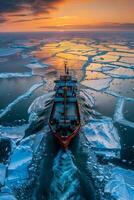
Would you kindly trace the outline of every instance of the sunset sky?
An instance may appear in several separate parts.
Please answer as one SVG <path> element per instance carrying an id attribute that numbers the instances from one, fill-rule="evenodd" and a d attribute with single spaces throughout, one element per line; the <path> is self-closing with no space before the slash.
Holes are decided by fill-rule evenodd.
<path id="1" fill-rule="evenodd" d="M 134 0 L 0 0 L 0 32 L 27 31 L 55 31 L 78 30 L 82 30 L 103 29 L 111 29 L 134 30 Z"/>

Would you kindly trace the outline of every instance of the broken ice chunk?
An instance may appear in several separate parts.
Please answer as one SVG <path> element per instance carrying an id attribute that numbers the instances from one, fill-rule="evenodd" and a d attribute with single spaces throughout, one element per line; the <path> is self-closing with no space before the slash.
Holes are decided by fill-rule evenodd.
<path id="1" fill-rule="evenodd" d="M 116 129 L 113 125 L 112 120 L 109 118 L 105 118 L 103 119 L 95 119 L 88 121 L 90 122 L 86 124 L 83 129 L 85 136 L 87 140 L 92 146 L 96 151 L 98 154 L 102 154 L 111 157 L 116 156 L 116 154 L 114 152 L 115 150 L 119 151 L 121 147 L 120 144 L 120 140 Z M 113 152 L 111 151 L 112 149 L 113 151 Z"/>
<path id="2" fill-rule="evenodd" d="M 111 193 L 112 197 L 114 197 L 115 200 L 130 200 L 134 199 L 134 172 L 131 170 L 127 170 L 120 167 L 117 167 L 113 168 L 111 177 L 107 184 L 106 184 L 105 188 L 105 192 L 107 193 Z"/>
<path id="3" fill-rule="evenodd" d="M 6 174 L 6 165 L 5 165 L 1 163 L 0 164 L 0 185 L 4 185 Z"/>

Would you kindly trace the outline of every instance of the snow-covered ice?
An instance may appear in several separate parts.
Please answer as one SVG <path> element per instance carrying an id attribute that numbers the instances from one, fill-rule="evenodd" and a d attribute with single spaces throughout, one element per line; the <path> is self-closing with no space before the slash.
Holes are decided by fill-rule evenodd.
<path id="1" fill-rule="evenodd" d="M 7 174 L 6 185 L 10 187 L 18 187 L 21 185 L 22 185 L 28 181 L 30 177 L 29 176 L 29 169 L 32 163 L 33 158 L 36 153 L 38 153 L 39 149 L 39 148 L 44 137 L 44 132 L 40 132 L 40 133 L 28 137 L 23 139 L 11 155 L 10 160 L 8 167 Z M 18 185 L 15 184 L 17 183 Z"/>
<path id="2" fill-rule="evenodd" d="M 114 167 L 112 170 L 111 174 L 111 178 L 110 179 L 106 185 L 105 188 L 105 192 L 107 193 L 111 193 L 115 200 L 133 200 L 134 198 L 134 172 L 131 170 L 124 169 L 120 167 Z"/>
<path id="3" fill-rule="evenodd" d="M 24 72 L 26 73 L 0 73 L 0 79 L 13 78 L 18 78 L 27 77 L 31 77 L 32 75 L 32 73 L 28 72 Z"/>
<path id="4" fill-rule="evenodd" d="M 33 153 L 31 149 L 31 148 L 28 147 L 18 146 L 14 151 L 12 155 L 11 154 L 11 158 L 10 163 L 8 167 L 7 180 L 7 185 L 19 183 L 21 184 L 29 178 L 28 169 L 29 166 L 32 160 Z"/>
<path id="5" fill-rule="evenodd" d="M 44 133 L 40 132 L 42 133 L 35 134 L 37 135 L 32 135 L 28 137 L 27 137 L 20 142 L 20 146 L 21 145 L 24 147 L 30 147 L 34 153 L 36 153 L 39 147 L 39 146 L 41 143 L 44 137 Z"/>
<path id="6" fill-rule="evenodd" d="M 98 91 L 102 90 L 100 91 L 107 89 L 109 87 L 110 83 L 112 80 L 112 78 L 104 78 L 106 79 L 101 79 L 89 80 L 85 80 L 81 82 L 81 84 L 89 88 L 94 90 Z"/>
<path id="7" fill-rule="evenodd" d="M 113 126 L 113 123 L 111 119 L 109 118 L 105 118 L 103 119 L 93 119 L 88 122 L 83 128 L 84 134 L 87 140 L 96 151 L 97 153 L 106 155 L 107 157 L 110 156 L 115 156 L 116 154 L 110 150 L 115 150 L 119 151 L 121 147 L 120 144 L 120 139 L 118 135 L 117 129 Z M 109 149 L 111 153 L 106 154 Z"/>
<path id="8" fill-rule="evenodd" d="M 7 169 L 6 165 L 5 165 L 1 163 L 0 164 L 0 185 L 4 185 L 6 174 L 6 167 Z"/>
<path id="9" fill-rule="evenodd" d="M 43 68 L 47 68 L 49 66 L 46 64 L 42 64 L 38 62 L 34 62 L 36 63 L 31 63 L 26 65 L 28 68 L 33 69 L 37 69 L 40 68 L 38 69 Z"/>
<path id="10" fill-rule="evenodd" d="M 12 194 L 6 193 L 0 193 L 0 199 L 3 200 L 17 200 Z"/>
<path id="11" fill-rule="evenodd" d="M 28 125 L 26 124 L 25 124 L 21 126 L 13 126 L 15 127 L 11 126 L 13 127 L 7 126 L 8 127 L 0 126 L 0 136 L 2 136 L 6 138 L 9 138 L 16 142 L 17 141 L 21 140 L 24 136 L 25 135 L 25 131 Z"/>
<path id="12" fill-rule="evenodd" d="M 53 94 L 54 96 L 55 92 L 49 92 L 41 96 L 34 100 L 30 107 L 29 106 L 28 112 L 29 114 L 34 112 L 35 113 L 36 113 L 43 110 L 48 106 L 49 102 L 51 102 L 52 98 L 53 100 Z"/>

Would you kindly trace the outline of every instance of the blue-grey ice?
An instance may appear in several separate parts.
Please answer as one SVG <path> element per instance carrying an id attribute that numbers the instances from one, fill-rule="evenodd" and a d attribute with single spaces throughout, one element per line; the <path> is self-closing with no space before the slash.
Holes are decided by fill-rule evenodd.
<path id="1" fill-rule="evenodd" d="M 124 169 L 120 167 L 114 167 L 111 172 L 111 176 L 109 181 L 108 182 L 105 187 L 105 193 L 110 193 L 115 200 L 133 200 L 134 198 L 134 172 L 131 170 Z"/>
<path id="2" fill-rule="evenodd" d="M 6 169 L 7 169 L 6 165 L 5 165 L 1 163 L 0 164 L 0 185 L 4 185 L 5 181 L 6 173 Z"/>
<path id="3" fill-rule="evenodd" d="M 115 153 L 116 149 L 118 153 L 119 152 L 121 148 L 120 141 L 120 139 L 118 135 L 117 129 L 114 127 L 113 122 L 110 118 L 105 118 L 101 119 L 95 119 L 89 120 L 89 121 L 83 128 L 84 134 L 87 140 L 92 147 L 93 148 L 96 150 L 96 153 L 104 155 L 108 157 L 114 157 L 119 155 Z M 112 151 L 113 149 L 113 153 Z"/>
<path id="4" fill-rule="evenodd" d="M 106 79 L 101 79 L 87 80 L 82 81 L 81 84 L 85 86 L 90 89 L 98 91 L 100 91 L 104 90 L 108 88 L 112 80 L 112 78 L 104 78 Z"/>
<path id="5" fill-rule="evenodd" d="M 24 72 L 26 73 L 0 73 L 0 79 L 13 78 L 18 78 L 27 77 L 31 77 L 32 75 L 32 73 L 28 72 Z"/>

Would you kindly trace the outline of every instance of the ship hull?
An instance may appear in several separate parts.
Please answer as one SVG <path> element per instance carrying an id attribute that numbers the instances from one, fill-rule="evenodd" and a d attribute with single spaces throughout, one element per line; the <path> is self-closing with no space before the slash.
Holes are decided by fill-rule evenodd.
<path id="1" fill-rule="evenodd" d="M 61 146 L 62 147 L 66 149 L 67 147 L 68 149 L 68 147 L 72 141 L 74 137 L 78 135 L 81 127 L 81 125 L 79 125 L 75 130 L 75 131 L 70 134 L 71 135 L 65 138 L 59 136 L 58 131 L 57 133 L 52 131 L 52 128 L 51 130 L 55 139 L 56 139 Z"/>
<path id="2" fill-rule="evenodd" d="M 66 74 L 65 76 L 61 76 L 60 79 L 56 80 L 55 83 L 56 83 L 55 90 L 55 97 L 53 103 L 52 109 L 50 114 L 49 123 L 50 128 L 53 135 L 63 148 L 67 148 L 71 142 L 74 137 L 78 134 L 81 126 L 80 114 L 79 105 L 77 99 L 77 80 L 73 79 L 70 75 Z"/>

